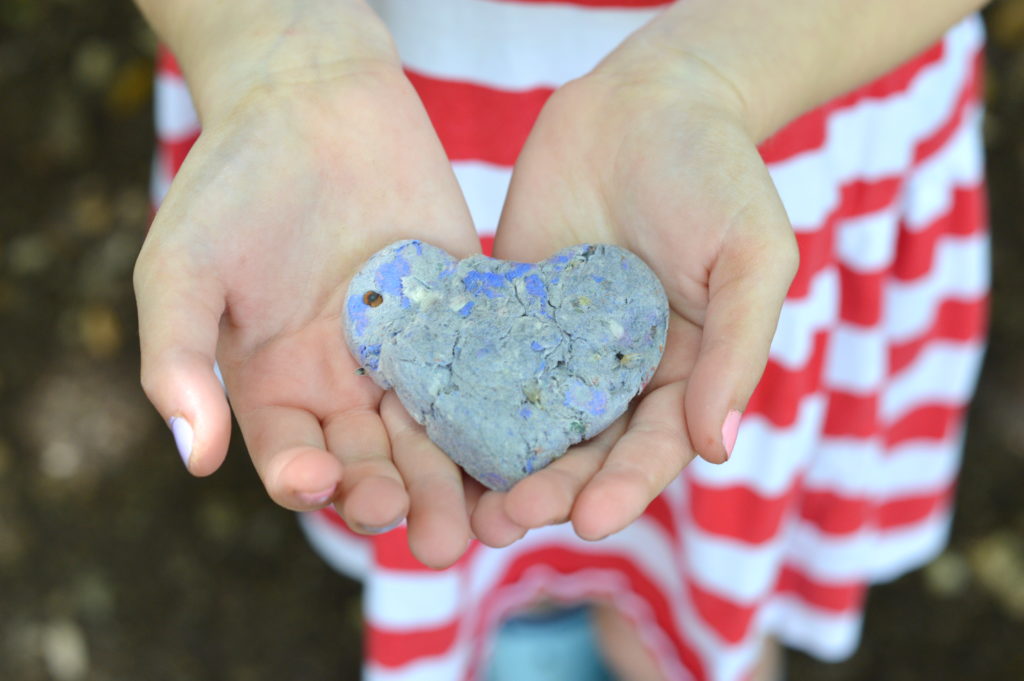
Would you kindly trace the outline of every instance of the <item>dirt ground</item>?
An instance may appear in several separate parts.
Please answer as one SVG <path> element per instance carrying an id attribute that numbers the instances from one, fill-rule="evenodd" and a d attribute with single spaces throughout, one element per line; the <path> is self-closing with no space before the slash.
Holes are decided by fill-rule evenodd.
<path id="1" fill-rule="evenodd" d="M 145 401 L 137 382 L 138 355 L 130 274 L 148 217 L 147 185 L 152 138 L 150 78 L 154 41 L 128 0 L 0 0 L 0 578 L 0 680 L 22 681 L 357 679 L 360 649 L 359 586 L 335 575 L 310 552 L 291 514 L 267 500 L 242 450 L 236 446 L 223 472 L 202 481 L 186 477 L 166 428 Z M 1024 0 L 1005 0 L 990 8 L 989 113 L 987 124 L 995 251 L 993 336 L 979 392 L 972 411 L 953 539 L 949 550 L 930 567 L 871 592 L 863 648 L 844 665 L 823 665 L 798 654 L 789 657 L 792 681 L 1024 680 L 1024 271 L 1024 55 Z"/>

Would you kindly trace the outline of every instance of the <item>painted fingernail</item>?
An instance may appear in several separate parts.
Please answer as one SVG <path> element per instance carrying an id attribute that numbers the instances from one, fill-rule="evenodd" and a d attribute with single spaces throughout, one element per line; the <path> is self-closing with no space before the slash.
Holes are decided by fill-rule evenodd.
<path id="1" fill-rule="evenodd" d="M 333 498 L 338 484 L 336 484 L 322 490 L 315 492 L 296 492 L 296 496 L 306 505 L 311 506 L 322 506 Z"/>
<path id="2" fill-rule="evenodd" d="M 184 417 L 176 416 L 169 419 L 169 426 L 171 429 L 177 449 L 186 467 L 189 467 L 192 452 L 194 435 L 191 424 Z"/>
<path id="3" fill-rule="evenodd" d="M 371 535 L 379 535 L 384 534 L 393 530 L 400 526 L 404 522 L 405 518 L 400 518 L 388 526 L 376 527 L 361 525 L 361 529 L 363 533 Z"/>
<path id="4" fill-rule="evenodd" d="M 740 422 L 741 414 L 738 410 L 729 410 L 722 427 L 722 441 L 726 451 L 726 459 L 727 461 L 732 452 L 736 439 Z"/>

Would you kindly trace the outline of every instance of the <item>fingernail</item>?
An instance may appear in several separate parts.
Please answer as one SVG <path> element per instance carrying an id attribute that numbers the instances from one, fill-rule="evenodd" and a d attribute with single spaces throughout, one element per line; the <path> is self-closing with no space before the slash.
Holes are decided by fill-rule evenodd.
<path id="1" fill-rule="evenodd" d="M 729 410 L 722 427 L 722 441 L 726 451 L 726 461 L 730 457 L 735 443 L 740 422 L 741 414 L 738 410 Z"/>
<path id="2" fill-rule="evenodd" d="M 311 506 L 321 506 L 327 503 L 334 496 L 337 486 L 336 484 L 317 492 L 296 492 L 296 496 L 305 504 Z"/>
<path id="3" fill-rule="evenodd" d="M 175 416 L 168 421 L 179 453 L 186 467 L 189 467 L 192 451 L 194 436 L 192 426 L 185 418 Z"/>
<path id="4" fill-rule="evenodd" d="M 405 518 L 400 518 L 389 525 L 381 527 L 375 527 L 362 525 L 360 526 L 363 533 L 373 535 L 379 535 L 384 534 L 393 530 L 400 526 L 404 522 Z"/>

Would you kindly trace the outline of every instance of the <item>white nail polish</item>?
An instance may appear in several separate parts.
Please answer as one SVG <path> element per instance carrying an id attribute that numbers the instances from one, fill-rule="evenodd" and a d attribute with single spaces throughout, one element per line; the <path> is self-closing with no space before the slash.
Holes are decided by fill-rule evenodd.
<path id="1" fill-rule="evenodd" d="M 191 458 L 194 437 L 193 430 L 189 422 L 184 417 L 172 417 L 169 421 L 169 425 L 172 431 L 176 446 L 187 469 Z"/>

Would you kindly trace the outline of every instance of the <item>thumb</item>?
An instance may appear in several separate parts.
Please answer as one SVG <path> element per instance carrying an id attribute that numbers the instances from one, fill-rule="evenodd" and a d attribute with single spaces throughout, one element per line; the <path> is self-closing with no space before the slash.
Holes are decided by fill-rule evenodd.
<path id="1" fill-rule="evenodd" d="M 146 395 L 170 427 L 177 447 L 187 468 L 195 475 L 208 475 L 220 466 L 226 454 L 231 428 L 230 411 L 223 388 L 215 372 L 214 365 L 220 319 L 225 307 L 223 289 L 215 279 L 175 258 L 156 254 L 144 247 L 135 267 L 134 284 L 138 309 L 141 352 L 141 382 Z"/>
<path id="2" fill-rule="evenodd" d="M 764 371 L 784 299 L 797 269 L 799 257 L 794 235 L 779 204 L 768 220 L 752 220 L 747 224 L 733 224 L 709 275 L 709 295 L 698 356 L 688 382 L 684 406 L 688 429 L 694 448 L 702 458 L 717 463 L 729 459 L 741 416 Z"/>

